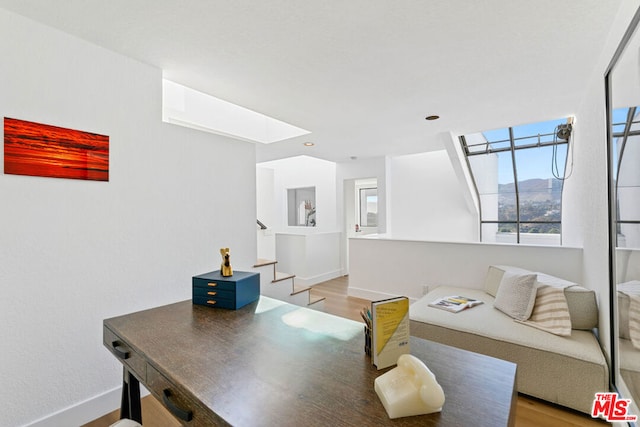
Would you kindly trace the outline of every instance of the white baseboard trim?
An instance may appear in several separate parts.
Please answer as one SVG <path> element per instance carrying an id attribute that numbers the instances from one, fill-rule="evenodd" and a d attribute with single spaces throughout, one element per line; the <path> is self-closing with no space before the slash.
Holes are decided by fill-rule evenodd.
<path id="1" fill-rule="evenodd" d="M 398 295 L 391 294 L 359 288 L 349 287 L 348 290 L 348 295 L 355 297 L 369 300 L 374 301 L 383 299 L 390 298 L 397 296 Z"/>
<path id="2" fill-rule="evenodd" d="M 311 277 L 306 277 L 296 276 L 294 280 L 295 280 L 296 285 L 301 286 L 312 286 L 316 284 L 324 282 L 342 276 L 342 269 L 332 271 Z"/>
<path id="3" fill-rule="evenodd" d="M 398 297 L 398 294 L 391 294 L 359 288 L 349 287 L 348 290 L 348 295 L 359 298 L 366 299 L 372 301 L 376 301 L 384 299 Z M 416 298 L 409 297 L 410 304 L 416 301 Z"/>
<path id="4" fill-rule="evenodd" d="M 87 423 L 120 408 L 122 387 L 118 387 L 113 389 L 66 408 L 44 417 L 24 426 L 25 427 L 49 427 L 72 426 L 79 426 Z M 149 394 L 149 393 L 141 384 L 140 388 L 141 398 Z"/>

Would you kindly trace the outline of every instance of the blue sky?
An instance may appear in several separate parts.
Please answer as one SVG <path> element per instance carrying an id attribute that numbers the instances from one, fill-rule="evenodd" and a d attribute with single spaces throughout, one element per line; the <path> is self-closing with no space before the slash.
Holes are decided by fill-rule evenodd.
<path id="1" fill-rule="evenodd" d="M 613 110 L 613 123 L 618 123 L 627 121 L 626 120 L 627 112 L 629 109 L 629 107 L 623 107 L 625 108 L 621 108 Z"/>
<path id="2" fill-rule="evenodd" d="M 536 178 L 553 178 L 552 167 L 552 147 L 542 147 L 533 149 L 523 150 L 516 150 L 516 162 L 518 177 L 519 181 Z M 557 125 L 566 123 L 566 118 L 561 119 L 518 126 L 513 126 L 514 138 L 543 134 L 553 133 Z M 499 184 L 513 183 L 513 176 L 510 153 L 506 152 L 499 155 Z M 509 138 L 508 128 L 500 129 L 482 132 L 482 133 L 488 141 L 493 141 L 507 139 Z M 564 172 L 564 169 L 567 144 L 562 144 L 557 147 L 557 166 L 561 176 Z M 525 144 L 536 143 L 535 139 L 521 141 Z M 552 139 L 552 135 L 543 140 L 548 141 Z"/>

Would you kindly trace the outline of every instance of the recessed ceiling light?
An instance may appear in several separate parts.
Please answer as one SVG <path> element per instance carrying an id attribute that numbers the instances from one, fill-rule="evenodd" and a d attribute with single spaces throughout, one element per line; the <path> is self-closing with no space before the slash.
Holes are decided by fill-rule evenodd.
<path id="1" fill-rule="evenodd" d="M 315 145 L 313 142 L 305 142 L 303 145 L 307 147 L 311 147 Z"/>
<path id="2" fill-rule="evenodd" d="M 436 120 L 440 118 L 440 116 L 436 115 L 430 115 L 425 118 L 425 119 L 429 121 L 431 121 Z"/>

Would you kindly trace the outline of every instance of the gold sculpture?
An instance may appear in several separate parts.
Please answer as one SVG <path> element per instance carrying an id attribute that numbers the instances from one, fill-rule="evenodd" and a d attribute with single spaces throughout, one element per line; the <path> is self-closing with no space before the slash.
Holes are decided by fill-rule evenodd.
<path id="1" fill-rule="evenodd" d="M 230 257 L 229 248 L 222 248 L 221 247 L 220 252 L 222 256 L 222 262 L 220 270 L 223 277 L 229 277 L 233 275 L 233 271 L 230 262 Z"/>

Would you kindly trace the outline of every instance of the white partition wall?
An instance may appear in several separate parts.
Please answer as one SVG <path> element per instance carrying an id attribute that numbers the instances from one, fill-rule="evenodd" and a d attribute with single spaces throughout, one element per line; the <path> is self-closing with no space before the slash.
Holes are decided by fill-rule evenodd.
<path id="1" fill-rule="evenodd" d="M 421 240 L 478 241 L 478 227 L 477 214 L 471 211 L 464 194 L 469 191 L 456 175 L 450 159 L 445 150 L 388 158 L 388 175 L 387 198 L 389 205 L 387 216 L 387 231 L 400 238 Z"/>
<path id="2" fill-rule="evenodd" d="M 350 260 L 349 295 L 373 300 L 402 295 L 417 299 L 423 295 L 424 286 L 433 287 L 440 285 L 447 285 L 481 289 L 484 285 L 484 280 L 488 266 L 494 264 L 512 265 L 535 271 L 539 271 L 582 284 L 582 249 L 576 248 L 476 243 L 456 243 L 398 240 L 383 238 L 351 238 L 350 243 Z"/>
<path id="3" fill-rule="evenodd" d="M 312 232 L 286 233 L 276 233 L 276 257 L 278 261 L 277 270 L 296 275 L 295 281 L 297 285 L 309 286 L 341 276 L 340 253 L 340 245 L 341 233 L 337 232 Z"/>

